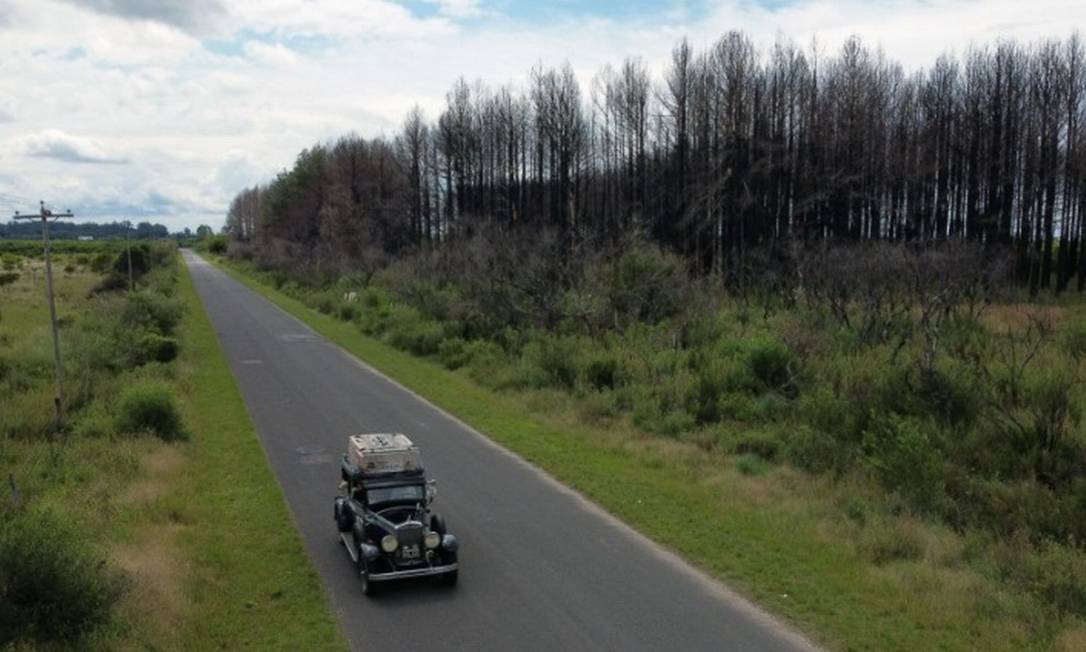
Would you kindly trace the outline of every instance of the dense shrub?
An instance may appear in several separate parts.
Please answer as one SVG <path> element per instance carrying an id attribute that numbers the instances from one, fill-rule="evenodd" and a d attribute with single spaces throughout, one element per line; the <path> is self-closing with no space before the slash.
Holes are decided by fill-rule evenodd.
<path id="1" fill-rule="evenodd" d="M 744 475 L 764 475 L 770 468 L 768 463 L 758 455 L 753 453 L 746 453 L 739 456 L 736 460 L 735 465 L 738 471 Z"/>
<path id="2" fill-rule="evenodd" d="M 790 393 L 794 389 L 793 384 L 792 371 L 793 359 L 787 347 L 781 342 L 771 339 L 755 339 L 748 343 L 744 361 L 751 375 L 757 382 L 760 389 L 785 393 Z"/>
<path id="3" fill-rule="evenodd" d="M 468 372 L 471 378 L 482 385 L 493 388 L 499 385 L 499 377 L 502 372 L 508 373 L 510 362 L 509 356 L 501 346 L 493 342 L 482 340 L 470 341 L 465 345 L 464 354 L 469 361 L 468 366 Z"/>
<path id="4" fill-rule="evenodd" d="M 754 454 L 767 461 L 772 461 L 776 459 L 782 448 L 781 441 L 776 434 L 758 430 L 748 430 L 739 436 L 735 444 L 732 452 L 739 454 Z"/>
<path id="5" fill-rule="evenodd" d="M 598 354 L 590 359 L 585 366 L 584 375 L 586 384 L 595 389 L 613 389 L 619 383 L 619 372 L 620 366 L 618 360 L 610 354 Z"/>
<path id="6" fill-rule="evenodd" d="M 169 387 L 158 383 L 144 382 L 127 388 L 121 393 L 118 403 L 115 423 L 118 431 L 125 433 L 137 433 L 146 432 L 167 441 L 179 439 L 186 436 L 183 426 L 181 415 Z"/>
<path id="7" fill-rule="evenodd" d="M 175 359 L 179 352 L 179 342 L 174 338 L 160 335 L 151 331 L 139 330 L 131 336 L 128 363 L 129 367 L 140 366 L 152 362 L 166 363 Z"/>
<path id="8" fill-rule="evenodd" d="M 224 255 L 227 251 L 227 243 L 226 236 L 222 235 L 214 235 L 207 238 L 207 248 L 210 253 L 218 255 Z"/>
<path id="9" fill-rule="evenodd" d="M 438 358 L 445 367 L 449 369 L 454 370 L 466 365 L 472 359 L 466 341 L 461 338 L 455 337 L 442 340 L 438 348 Z"/>
<path id="10" fill-rule="evenodd" d="M 539 371 L 539 378 L 542 385 L 571 390 L 576 384 L 578 373 L 579 342 L 572 338 L 541 336 L 524 351 L 524 363 Z"/>
<path id="11" fill-rule="evenodd" d="M 140 278 L 151 269 L 153 264 L 150 246 L 144 243 L 130 245 L 130 250 L 123 250 L 114 255 L 110 269 L 114 274 L 127 278 L 129 270 L 129 253 L 131 260 L 131 268 L 134 278 Z"/>
<path id="12" fill-rule="evenodd" d="M 71 642 L 108 622 L 113 608 L 123 591 L 124 579 L 88 546 L 86 536 L 62 519 L 41 513 L 26 513 L 14 516 L 8 515 L 0 522 L 0 646 L 16 642 L 56 643 Z"/>
<path id="13" fill-rule="evenodd" d="M 791 432 L 784 445 L 784 451 L 788 460 L 797 467 L 812 472 L 819 473 L 832 471 L 839 472 L 846 470 L 852 465 L 854 448 L 844 445 L 830 434 L 807 426 L 798 426 Z"/>
<path id="14" fill-rule="evenodd" d="M 417 355 L 432 355 L 438 353 L 439 347 L 444 338 L 444 332 L 441 323 L 427 319 L 415 310 L 404 308 L 397 308 L 390 313 L 385 330 L 385 338 L 389 343 L 397 348 L 408 351 Z"/>
<path id="15" fill-rule="evenodd" d="M 359 312 L 357 307 L 348 303 L 341 303 L 338 308 L 338 318 L 343 321 L 353 321 L 358 316 Z"/>
<path id="16" fill-rule="evenodd" d="M 113 263 L 114 257 L 112 254 L 103 251 L 98 253 L 91 259 L 90 266 L 93 271 L 98 274 L 103 274 L 107 272 Z"/>
<path id="17" fill-rule="evenodd" d="M 912 418 L 894 414 L 876 414 L 864 434 L 863 449 L 866 461 L 884 486 L 893 491 L 897 491 L 919 508 L 933 510 L 940 509 L 943 496 L 939 442 L 933 425 Z"/>
<path id="18" fill-rule="evenodd" d="M 692 288 L 683 259 L 650 243 L 635 239 L 626 243 L 619 255 L 606 262 L 597 272 L 604 288 L 608 309 L 604 316 L 615 321 L 611 325 L 621 327 L 638 322 L 654 323 L 679 313 L 690 299 Z"/>
<path id="19" fill-rule="evenodd" d="M 183 316 L 184 310 L 183 304 L 178 301 L 152 292 L 143 291 L 130 294 L 126 299 L 121 318 L 122 322 L 122 328 L 141 328 L 150 332 L 166 336 L 172 335 Z"/>

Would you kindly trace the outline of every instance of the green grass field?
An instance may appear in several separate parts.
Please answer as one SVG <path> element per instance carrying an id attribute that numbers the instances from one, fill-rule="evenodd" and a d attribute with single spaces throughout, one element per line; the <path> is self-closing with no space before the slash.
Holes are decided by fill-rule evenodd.
<path id="1" fill-rule="evenodd" d="M 93 350 L 109 351 L 110 330 L 96 327 L 97 320 L 115 318 L 126 302 L 124 293 L 91 297 L 88 292 L 103 276 L 91 269 L 90 259 L 102 251 L 84 247 L 77 253 L 56 255 L 54 269 L 68 393 L 68 424 L 59 434 L 52 425 L 52 350 L 41 263 L 9 252 L 5 261 L 18 277 L 0 288 L 0 519 L 17 518 L 22 525 L 50 517 L 67 525 L 60 549 L 88 551 L 88 559 L 103 569 L 100 579 L 117 578 L 124 589 L 108 621 L 76 639 L 52 640 L 50 635 L 9 639 L 18 624 L 5 622 L 0 608 L 0 649 L 239 649 L 342 649 L 346 647 L 262 451 L 216 339 L 185 271 L 174 266 L 175 281 L 156 279 L 185 309 L 176 331 L 181 356 L 168 363 L 153 362 L 109 371 Z M 181 410 L 185 438 L 167 442 L 153 436 L 118 432 L 118 397 L 131 388 L 148 385 L 167 388 Z M 18 509 L 11 507 L 9 474 L 23 499 Z"/>
<path id="2" fill-rule="evenodd" d="M 462 371 L 456 373 L 361 334 L 355 325 L 317 311 L 227 264 L 227 271 L 353 354 L 487 434 L 649 536 L 780 616 L 828 647 L 853 650 L 1075 649 L 1086 637 L 1086 627 L 1073 617 L 1054 617 L 1034 596 L 1012 592 L 971 563 L 981 543 L 937 525 L 879 508 L 881 501 L 868 486 L 835 483 L 782 466 L 764 468 L 756 460 L 703 451 L 696 444 L 645 435 L 624 421 L 598 427 L 588 426 L 570 396 L 551 389 L 502 394 L 480 387 Z"/>

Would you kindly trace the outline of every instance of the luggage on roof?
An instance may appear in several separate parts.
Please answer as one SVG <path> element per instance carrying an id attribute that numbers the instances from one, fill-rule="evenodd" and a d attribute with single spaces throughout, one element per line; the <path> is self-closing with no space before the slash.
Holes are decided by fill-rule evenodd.
<path id="1" fill-rule="evenodd" d="M 407 436 L 401 433 L 355 434 L 349 437 L 347 456 L 348 462 L 355 466 L 365 474 L 373 474 L 421 471 L 422 465 L 420 451 Z"/>

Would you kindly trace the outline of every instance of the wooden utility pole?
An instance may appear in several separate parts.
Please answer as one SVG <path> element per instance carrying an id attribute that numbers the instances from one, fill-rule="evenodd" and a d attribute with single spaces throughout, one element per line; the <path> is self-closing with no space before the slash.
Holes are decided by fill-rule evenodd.
<path id="1" fill-rule="evenodd" d="M 55 213 L 50 210 L 46 209 L 42 200 L 38 215 L 22 215 L 18 211 L 13 215 L 14 219 L 40 219 L 42 224 L 42 232 L 46 270 L 47 295 L 51 321 L 56 381 L 56 389 L 54 403 L 56 419 L 58 427 L 63 426 L 63 371 L 59 340 L 59 332 L 55 305 L 50 250 L 49 231 L 48 226 L 50 221 L 63 217 L 75 217 L 70 211 Z"/>

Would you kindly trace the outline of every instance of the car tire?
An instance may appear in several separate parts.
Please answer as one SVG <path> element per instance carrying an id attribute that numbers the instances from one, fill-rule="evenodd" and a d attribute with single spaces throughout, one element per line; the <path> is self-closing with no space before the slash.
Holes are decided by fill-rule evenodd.
<path id="1" fill-rule="evenodd" d="M 443 537 L 447 532 L 444 520 L 439 514 L 432 514 L 430 521 L 430 529 Z"/>
<path id="2" fill-rule="evenodd" d="M 361 549 L 358 549 L 358 556 L 357 566 L 359 578 L 362 586 L 362 591 L 364 595 L 371 597 L 377 592 L 377 583 L 370 580 L 369 575 L 368 568 Z"/>

